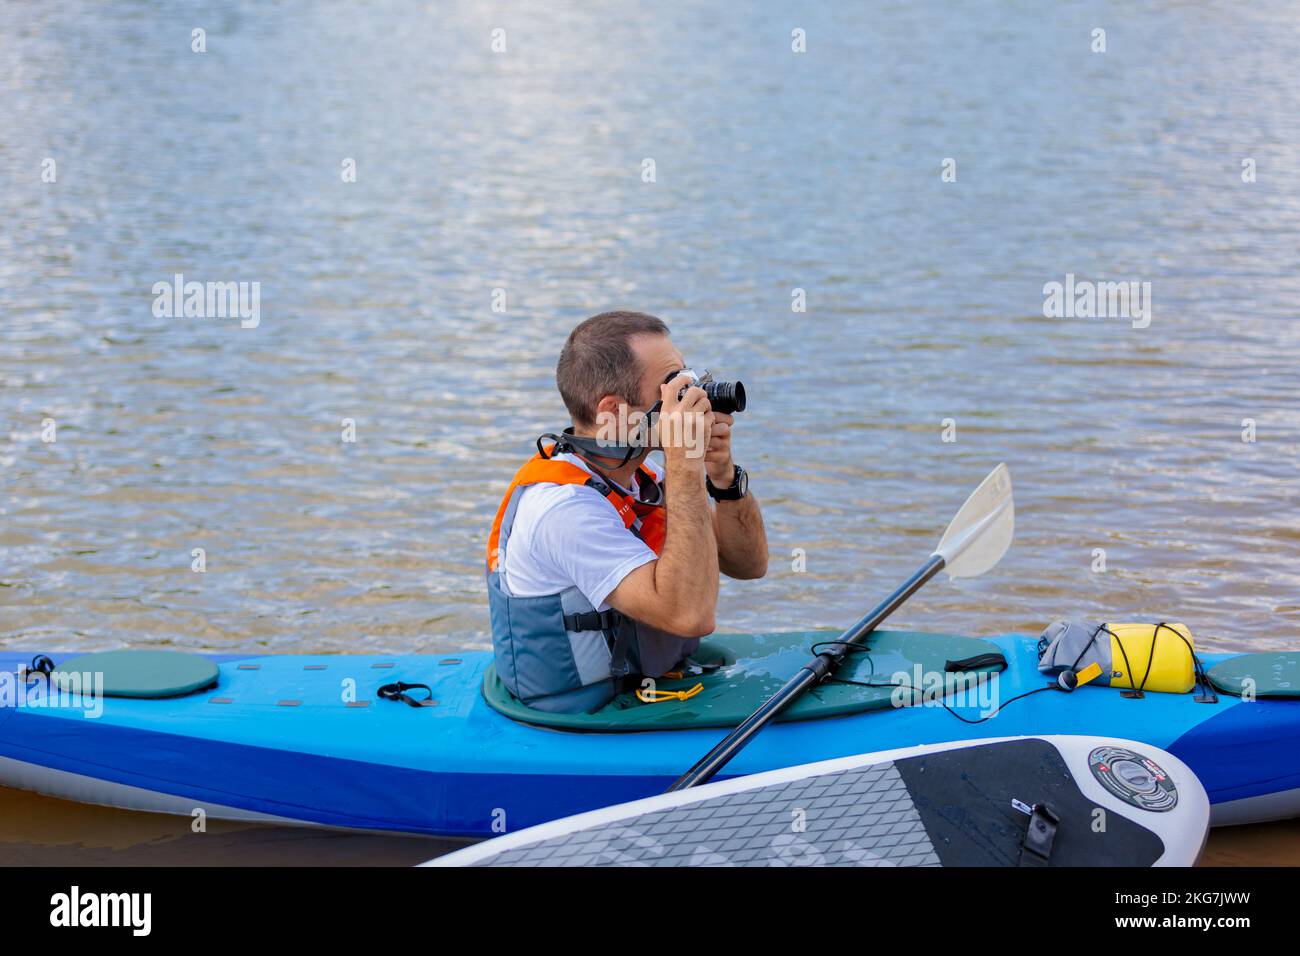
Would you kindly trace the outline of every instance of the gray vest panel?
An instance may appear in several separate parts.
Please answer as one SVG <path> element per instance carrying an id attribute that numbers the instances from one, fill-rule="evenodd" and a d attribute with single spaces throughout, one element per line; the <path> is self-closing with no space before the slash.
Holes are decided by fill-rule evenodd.
<path id="1" fill-rule="evenodd" d="M 529 706 L 548 712 L 581 713 L 594 711 L 610 701 L 620 689 L 621 678 L 629 673 L 659 676 L 697 649 L 699 641 L 684 639 L 624 618 L 623 625 L 636 629 L 620 673 L 613 673 L 613 639 L 602 630 L 570 631 L 565 624 L 566 615 L 596 612 L 593 606 L 575 586 L 553 595 L 522 597 L 512 595 L 501 571 L 488 571 L 487 584 L 496 671 L 509 691 Z M 520 496 L 527 486 L 516 489 L 503 517 L 498 543 L 498 568 L 504 568 L 506 548 Z"/>

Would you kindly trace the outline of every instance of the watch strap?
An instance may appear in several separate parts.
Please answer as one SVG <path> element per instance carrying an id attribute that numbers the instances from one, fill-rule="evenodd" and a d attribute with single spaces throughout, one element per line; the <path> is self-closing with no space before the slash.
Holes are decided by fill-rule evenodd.
<path id="1" fill-rule="evenodd" d="M 706 474 L 706 489 L 711 498 L 717 501 L 724 501 L 739 500 L 745 496 L 742 487 L 743 469 L 738 465 L 734 465 L 733 479 L 731 484 L 728 488 L 722 489 L 716 488 Z"/>

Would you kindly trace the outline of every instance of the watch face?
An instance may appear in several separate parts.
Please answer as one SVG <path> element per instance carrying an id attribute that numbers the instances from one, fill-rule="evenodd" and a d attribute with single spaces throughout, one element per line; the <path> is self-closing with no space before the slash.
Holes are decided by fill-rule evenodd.
<path id="1" fill-rule="evenodd" d="M 745 497 L 748 492 L 748 474 L 742 469 L 737 466 L 736 475 L 736 479 L 735 483 L 739 491 L 740 497 Z"/>

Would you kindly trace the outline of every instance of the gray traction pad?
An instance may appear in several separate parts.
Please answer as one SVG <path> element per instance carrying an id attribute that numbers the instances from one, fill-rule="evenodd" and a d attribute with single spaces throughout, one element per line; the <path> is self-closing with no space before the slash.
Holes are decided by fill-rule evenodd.
<path id="1" fill-rule="evenodd" d="M 832 774 L 807 777 L 613 821 L 502 852 L 474 865 L 575 867 L 582 866 L 940 866 L 940 862 L 904 782 L 892 762 L 854 768 Z M 794 827 L 798 810 L 803 810 L 803 833 Z"/>

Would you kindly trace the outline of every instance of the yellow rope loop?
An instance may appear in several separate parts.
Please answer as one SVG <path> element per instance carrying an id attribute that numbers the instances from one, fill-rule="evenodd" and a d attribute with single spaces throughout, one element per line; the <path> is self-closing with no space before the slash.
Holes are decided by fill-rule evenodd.
<path id="1" fill-rule="evenodd" d="M 704 685 L 700 682 L 688 690 L 684 691 L 637 689 L 636 695 L 639 700 L 646 704 L 670 701 L 685 701 L 693 697 L 702 691 Z"/>

